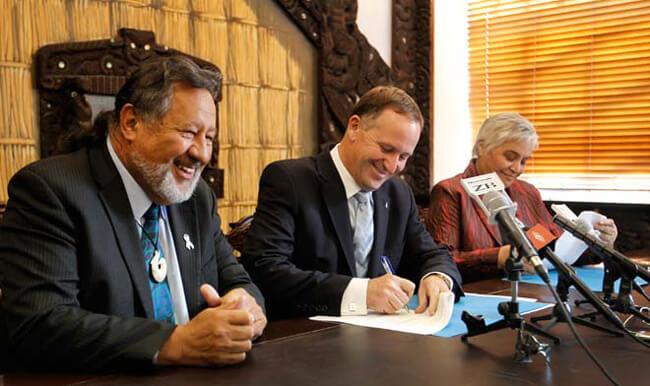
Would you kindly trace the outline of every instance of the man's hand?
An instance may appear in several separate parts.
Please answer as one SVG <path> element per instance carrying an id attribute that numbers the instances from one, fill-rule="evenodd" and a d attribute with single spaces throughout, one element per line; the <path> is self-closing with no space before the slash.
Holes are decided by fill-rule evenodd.
<path id="1" fill-rule="evenodd" d="M 610 246 L 614 247 L 613 246 L 618 234 L 617 227 L 615 223 L 612 219 L 607 218 L 602 220 L 594 225 L 594 229 L 598 230 L 600 233 L 599 238 L 604 242 Z"/>
<path id="2" fill-rule="evenodd" d="M 195 365 L 202 366 L 235 364 L 244 360 L 248 351 L 252 348 L 252 340 L 261 335 L 267 323 L 266 317 L 254 298 L 243 289 L 239 288 L 231 290 L 225 296 L 220 297 L 217 291 L 210 284 L 203 284 L 200 289 L 200 293 L 210 307 L 202 311 L 186 325 L 177 326 L 172 334 L 161 348 L 158 355 L 158 363 L 162 365 Z"/>
<path id="3" fill-rule="evenodd" d="M 245 290 L 241 288 L 236 288 L 226 293 L 226 295 L 220 298 L 220 305 L 217 306 L 227 309 L 239 309 L 247 311 L 253 316 L 254 320 L 253 324 L 254 332 L 253 340 L 261 336 L 267 324 L 267 319 L 261 307 L 257 304 L 256 299 Z M 216 290 L 208 284 L 201 285 L 201 293 L 207 292 L 211 292 L 210 289 L 216 294 Z M 210 303 L 206 297 L 206 300 L 210 306 Z M 209 287 L 209 289 L 204 289 L 204 287 Z"/>
<path id="4" fill-rule="evenodd" d="M 414 292 L 415 284 L 410 281 L 391 274 L 385 274 L 383 276 L 369 280 L 367 294 L 367 307 L 378 312 L 389 313 L 396 313 L 406 305 Z"/>
<path id="5" fill-rule="evenodd" d="M 415 311 L 417 313 L 421 313 L 427 310 L 429 315 L 432 315 L 436 312 L 440 293 L 445 292 L 449 292 L 450 290 L 445 280 L 437 275 L 429 275 L 421 281 L 419 290 L 418 292 L 419 304 Z"/>
<path id="6" fill-rule="evenodd" d="M 158 353 L 158 364 L 165 365 L 186 365 L 205 366 L 234 364 L 244 360 L 247 352 L 251 349 L 253 336 L 253 315 L 246 310 L 219 308 L 207 308 L 194 317 L 188 324 L 177 326 Z"/>

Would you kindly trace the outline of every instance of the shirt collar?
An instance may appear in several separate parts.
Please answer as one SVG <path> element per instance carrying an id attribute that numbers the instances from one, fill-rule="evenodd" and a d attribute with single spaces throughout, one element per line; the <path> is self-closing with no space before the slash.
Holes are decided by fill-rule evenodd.
<path id="1" fill-rule="evenodd" d="M 133 214 L 134 218 L 139 221 L 152 204 L 151 200 L 126 168 L 117 155 L 112 145 L 111 136 L 107 136 L 107 145 L 110 156 L 118 171 L 126 191 Z M 163 206 L 161 212 L 166 218 L 166 212 Z"/>
<path id="2" fill-rule="evenodd" d="M 343 163 L 340 157 L 338 149 L 340 145 L 339 142 L 330 152 L 330 156 L 331 156 L 335 166 L 343 183 L 346 194 L 346 198 L 349 199 L 361 190 L 361 188 L 356 182 Z"/>

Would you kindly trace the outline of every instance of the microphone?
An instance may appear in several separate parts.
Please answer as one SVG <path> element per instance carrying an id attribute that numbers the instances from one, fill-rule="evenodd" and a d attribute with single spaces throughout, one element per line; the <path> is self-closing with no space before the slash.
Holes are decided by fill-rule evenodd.
<path id="1" fill-rule="evenodd" d="M 650 272 L 644 268 L 640 267 L 630 259 L 602 241 L 590 232 L 593 226 L 580 218 L 576 221 L 572 221 L 557 213 L 553 219 L 554 222 L 577 238 L 585 242 L 589 247 L 593 251 L 604 260 L 612 261 L 619 264 L 621 268 L 630 274 L 640 277 L 650 284 Z"/>
<path id="2" fill-rule="evenodd" d="M 614 325 L 620 329 L 625 330 L 625 326 L 618 316 L 582 281 L 569 264 L 563 261 L 555 254 L 550 246 L 557 237 L 553 235 L 541 224 L 537 224 L 526 232 L 534 246 L 540 253 L 544 257 L 549 260 L 558 272 L 559 276 L 565 277 L 576 289 L 582 296 L 586 299 Z"/>
<path id="3" fill-rule="evenodd" d="M 488 191 L 481 200 L 490 213 L 490 218 L 494 217 L 495 220 L 506 234 L 513 245 L 517 250 L 520 256 L 523 256 L 534 268 L 537 274 L 542 278 L 544 282 L 549 283 L 549 277 L 547 272 L 535 249 L 526 235 L 517 223 L 512 210 L 512 204 L 504 195 L 497 191 Z"/>
<path id="4" fill-rule="evenodd" d="M 547 247 L 552 249 L 553 243 L 558 238 L 548 231 L 542 224 L 539 223 L 526 230 L 526 234 L 536 250 L 540 251 L 543 248 Z"/>
<path id="5" fill-rule="evenodd" d="M 537 250 L 544 266 L 549 271 L 555 267 L 548 258 L 541 253 L 543 248 L 546 247 L 553 251 L 555 250 L 555 247 L 558 237 L 553 235 L 545 226 L 539 223 L 530 228 L 524 227 L 526 234 L 536 250 Z"/>

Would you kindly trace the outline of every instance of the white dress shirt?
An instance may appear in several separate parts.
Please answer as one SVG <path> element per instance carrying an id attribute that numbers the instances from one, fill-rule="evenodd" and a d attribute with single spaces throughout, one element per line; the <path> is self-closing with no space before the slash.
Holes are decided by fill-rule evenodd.
<path id="1" fill-rule="evenodd" d="M 159 240 L 163 253 L 164 258 L 167 260 L 167 278 L 173 304 L 175 321 L 178 326 L 189 323 L 189 315 L 187 305 L 185 299 L 184 290 L 173 237 L 166 208 L 166 206 L 161 206 L 161 215 L 159 219 Z M 110 137 L 107 136 L 107 144 L 110 156 L 116 167 L 120 176 L 126 191 L 133 214 L 133 217 L 140 236 L 144 222 L 143 216 L 152 204 L 152 202 L 144 191 L 125 167 L 115 152 L 111 142 Z M 143 268 L 145 261 L 143 255 Z"/>
<path id="2" fill-rule="evenodd" d="M 352 278 L 345 290 L 342 297 L 340 313 L 342 316 L 349 315 L 363 315 L 367 314 L 367 293 L 369 278 Z M 343 163 L 340 157 L 338 149 L 340 144 L 337 144 L 330 152 L 333 161 L 336 169 L 343 183 L 348 203 L 349 212 L 351 218 L 354 211 L 353 196 L 362 189 L 356 182 Z M 446 282 L 451 289 L 453 282 L 449 276 L 440 272 L 430 272 L 423 276 L 422 280 L 432 274 L 441 276 Z M 373 203 L 371 198 L 371 205 Z"/>

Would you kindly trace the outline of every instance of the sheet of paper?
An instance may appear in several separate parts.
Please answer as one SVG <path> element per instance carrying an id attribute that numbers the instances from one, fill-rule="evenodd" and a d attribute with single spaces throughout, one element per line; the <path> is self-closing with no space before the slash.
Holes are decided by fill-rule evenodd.
<path id="1" fill-rule="evenodd" d="M 576 238 L 569 232 L 565 231 L 556 242 L 554 251 L 561 260 L 569 264 L 575 263 L 588 247 L 584 242 Z M 582 211 L 578 217 L 564 204 L 558 205 L 554 203 L 551 207 L 554 212 L 563 216 L 570 220 L 584 219 L 589 224 L 594 224 L 607 217 L 594 211 Z M 543 262 L 547 270 L 556 269 L 548 260 L 544 259 Z M 597 231 L 593 229 L 589 232 L 597 236 Z"/>
<path id="2" fill-rule="evenodd" d="M 464 310 L 473 315 L 481 315 L 488 325 L 497 321 L 504 317 L 498 313 L 498 304 L 502 302 L 510 299 L 510 296 L 494 295 L 477 294 L 466 292 L 459 302 L 453 305 L 453 310 L 446 327 L 432 334 L 439 337 L 450 338 L 466 333 L 467 329 L 464 323 L 461 319 L 461 315 Z M 536 311 L 553 306 L 553 304 L 540 303 L 535 299 L 531 298 L 519 297 L 519 310 L 521 315 Z M 346 319 L 342 319 L 342 317 L 322 317 L 318 316 L 310 319 L 326 321 L 347 323 Z M 409 307 L 414 309 L 418 303 L 418 298 L 416 294 L 410 299 Z M 368 326 L 367 322 L 356 325 Z M 392 317 L 392 315 L 384 315 L 387 317 Z M 369 318 L 363 316 L 359 318 Z M 385 328 L 385 326 L 381 326 L 380 328 Z"/>
<path id="3" fill-rule="evenodd" d="M 457 336 L 466 333 L 467 329 L 465 324 L 461 319 L 462 312 L 466 311 L 475 316 L 481 315 L 487 326 L 504 318 L 498 311 L 498 307 L 499 303 L 510 300 L 510 296 L 494 295 L 477 294 L 466 292 L 459 302 L 455 304 L 453 313 L 449 324 L 442 330 L 434 334 L 435 336 L 449 338 Z M 520 315 L 523 315 L 553 306 L 553 304 L 540 303 L 535 299 L 530 298 L 518 297 Z"/>
<path id="4" fill-rule="evenodd" d="M 330 316 L 317 316 L 309 318 L 312 320 L 330 322 L 338 322 L 368 327 L 385 329 L 409 333 L 427 335 L 431 335 L 443 329 L 448 324 L 452 314 L 454 305 L 454 294 L 450 292 L 441 294 L 439 301 L 438 308 L 435 314 L 430 316 L 427 313 L 417 314 L 413 310 L 405 311 L 395 314 L 385 314 L 371 313 L 367 315 L 357 316 L 342 316 L 338 317 Z"/>

